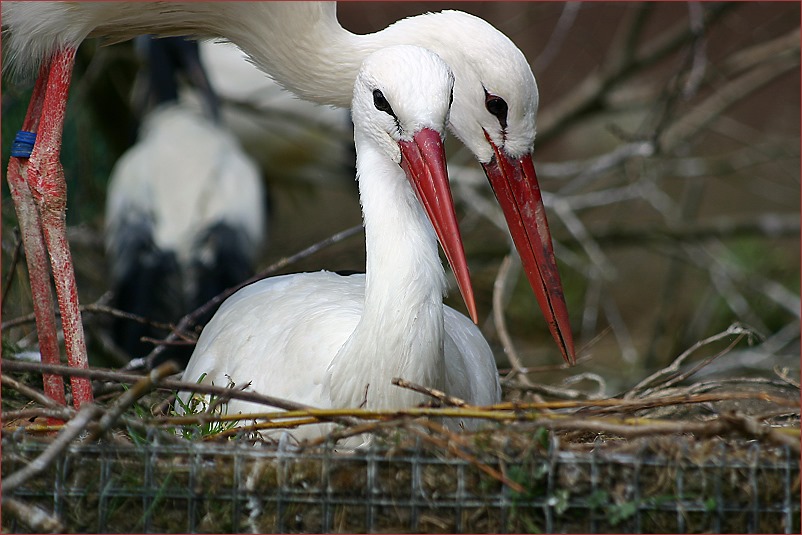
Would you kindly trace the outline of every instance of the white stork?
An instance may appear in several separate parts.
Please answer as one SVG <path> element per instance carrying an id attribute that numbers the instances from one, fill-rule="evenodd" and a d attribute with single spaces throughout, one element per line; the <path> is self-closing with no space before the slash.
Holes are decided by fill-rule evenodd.
<path id="1" fill-rule="evenodd" d="M 223 384 L 249 385 L 258 392 L 322 408 L 362 406 L 373 409 L 392 409 L 415 406 L 424 396 L 390 385 L 396 375 L 461 398 L 473 404 L 486 405 L 500 401 L 500 388 L 493 353 L 472 320 L 442 304 L 446 283 L 437 245 L 439 239 L 460 283 L 469 309 L 473 311 L 467 268 L 449 187 L 442 143 L 454 81 L 448 66 L 435 54 L 418 46 L 400 45 L 380 50 L 367 58 L 356 78 L 352 108 L 357 159 L 357 174 L 365 228 L 367 259 L 365 275 L 342 276 L 326 271 L 272 277 L 247 286 L 226 300 L 204 329 L 183 376 L 183 381 Z M 233 400 L 228 403 L 227 414 L 259 411 L 257 404 Z M 320 426 L 294 431 L 296 438 L 324 431 Z M 180 398 L 186 404 L 190 393 L 182 392 Z"/>
<path id="2" fill-rule="evenodd" d="M 449 126 L 482 164 L 504 212 L 536 297 L 565 360 L 574 361 L 574 345 L 545 213 L 532 161 L 538 94 L 535 79 L 523 54 L 509 39 L 484 20 L 453 10 L 407 18 L 373 34 L 355 35 L 338 25 L 334 3 L 288 2 L 3 2 L 4 49 L 12 69 L 29 73 L 42 65 L 22 131 L 37 132 L 35 146 L 29 134 L 21 133 L 9 164 L 8 178 L 22 230 L 31 277 L 40 342 L 52 340 L 42 351 L 44 361 L 57 360 L 57 352 L 50 356 L 56 339 L 47 277 L 45 241 L 50 255 L 62 317 L 68 356 L 71 366 L 86 366 L 86 352 L 64 222 L 65 186 L 58 158 L 68 88 L 76 47 L 88 36 L 125 40 L 140 34 L 181 35 L 226 38 L 238 45 L 257 65 L 294 93 L 313 101 L 343 106 L 349 103 L 358 67 L 370 52 L 395 44 L 416 44 L 437 52 L 451 67 L 455 76 L 454 99 Z M 92 398 L 88 382 L 74 381 L 78 402 Z"/>

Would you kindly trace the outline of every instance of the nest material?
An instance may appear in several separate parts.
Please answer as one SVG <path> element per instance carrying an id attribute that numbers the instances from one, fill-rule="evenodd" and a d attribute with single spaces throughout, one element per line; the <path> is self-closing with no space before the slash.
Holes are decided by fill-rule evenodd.
<path id="1" fill-rule="evenodd" d="M 548 391 L 553 400 L 543 400 L 531 385 L 505 380 L 507 402 L 491 407 L 471 407 L 442 393 L 397 380 L 396 385 L 427 393 L 432 404 L 400 411 L 312 410 L 261 396 L 267 406 L 280 402 L 284 412 L 266 408 L 262 414 L 226 416 L 219 403 L 240 395 L 259 401 L 257 394 L 229 388 L 180 383 L 169 378 L 167 366 L 142 376 L 97 369 L 81 370 L 3 360 L 3 531 L 158 532 L 388 531 L 405 532 L 800 532 L 800 470 L 799 384 L 782 369 L 774 377 L 689 381 L 698 366 L 683 370 L 679 365 L 688 353 L 623 394 L 613 398 L 574 390 Z M 30 385 L 43 369 L 53 373 L 80 374 L 95 378 L 96 403 L 77 411 L 56 405 Z M 338 423 L 329 439 L 300 445 L 261 437 L 259 428 L 297 425 L 326 421 Z M 188 416 L 177 417 L 164 412 L 174 392 L 185 389 L 216 397 Z M 444 418 L 484 418 L 485 427 L 475 433 L 454 433 L 443 425 Z M 367 433 L 374 437 L 370 448 L 347 452 L 336 446 L 336 438 Z M 59 418 L 66 423 L 54 425 L 47 418 Z"/>
<path id="2" fill-rule="evenodd" d="M 138 445 L 87 444 L 70 446 L 47 472 L 16 489 L 11 497 L 54 514 L 69 532 L 268 532 L 283 531 L 502 532 L 556 531 L 565 532 L 799 532 L 799 459 L 787 448 L 765 447 L 754 441 L 671 437 L 645 437 L 633 440 L 598 440 L 590 444 L 561 443 L 559 439 L 529 425 L 504 425 L 471 436 L 466 443 L 475 458 L 521 486 L 517 492 L 468 461 L 432 445 L 410 429 L 398 429 L 370 450 L 343 453 L 326 446 L 297 451 L 285 450 L 269 445 L 198 443 L 164 445 L 155 440 Z M 10 437 L 4 441 L 3 473 L 13 472 L 42 452 L 48 444 L 28 437 L 18 443 Z M 26 526 L 4 515 L 3 531 L 26 531 Z"/>

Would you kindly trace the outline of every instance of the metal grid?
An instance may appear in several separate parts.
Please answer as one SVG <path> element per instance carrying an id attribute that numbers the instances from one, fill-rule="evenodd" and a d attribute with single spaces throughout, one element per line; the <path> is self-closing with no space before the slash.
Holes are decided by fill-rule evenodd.
<path id="1" fill-rule="evenodd" d="M 553 439 L 545 448 L 533 436 L 530 445 L 479 455 L 481 460 L 526 487 L 527 493 L 517 493 L 468 462 L 428 448 L 419 442 L 405 448 L 379 447 L 346 455 L 328 448 L 299 452 L 243 444 L 131 445 L 74 445 L 42 476 L 16 489 L 10 496 L 56 515 L 69 532 L 362 532 L 389 531 L 424 532 L 766 532 L 800 533 L 800 477 L 798 456 L 789 450 L 747 442 L 701 441 L 676 437 L 611 445 L 600 441 L 578 449 Z M 3 442 L 3 475 L 12 473 L 43 451 L 47 445 L 29 441 L 15 443 L 8 439 Z M 3 520 L 3 532 L 24 532 L 27 528 L 19 522 Z"/>

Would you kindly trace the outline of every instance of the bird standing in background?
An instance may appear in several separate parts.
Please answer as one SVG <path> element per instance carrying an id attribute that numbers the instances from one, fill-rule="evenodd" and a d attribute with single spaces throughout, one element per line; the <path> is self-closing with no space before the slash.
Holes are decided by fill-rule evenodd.
<path id="1" fill-rule="evenodd" d="M 105 237 L 116 307 L 158 322 L 173 323 L 219 293 L 244 281 L 252 275 L 256 255 L 265 241 L 266 205 L 261 176 L 255 163 L 246 155 L 233 135 L 220 124 L 217 100 L 200 63 L 197 42 L 176 37 L 159 39 L 145 38 L 137 42 L 145 53 L 144 83 L 140 84 L 140 98 L 146 110 L 138 141 L 118 161 L 113 169 L 107 195 Z M 163 338 L 164 330 L 125 319 L 116 319 L 113 327 L 114 337 L 130 358 L 143 357 L 154 347 L 140 338 Z M 206 112 L 178 101 L 179 77 L 182 73 L 204 97 Z M 154 364 L 173 358 L 183 368 L 191 353 L 192 347 L 178 345 L 167 347 Z M 212 310 L 200 323 L 211 317 Z"/>
<path id="2" fill-rule="evenodd" d="M 247 385 L 258 392 L 321 408 L 364 407 L 371 409 L 394 409 L 413 406 L 422 401 L 423 395 L 390 385 L 392 378 L 398 376 L 466 400 L 470 404 L 487 405 L 500 401 L 500 386 L 493 353 L 473 321 L 443 304 L 442 298 L 447 287 L 437 245 L 440 240 L 474 321 L 476 316 L 467 268 L 448 181 L 443 141 L 453 88 L 453 75 L 438 55 L 419 47 L 403 45 L 381 49 L 367 58 L 356 79 L 352 108 L 359 188 L 364 220 L 367 257 L 366 274 L 345 276 L 325 271 L 272 277 L 249 285 L 226 300 L 203 331 L 182 379 L 189 382 Z M 228 414 L 258 411 L 258 405 L 231 399 L 227 404 Z M 314 426 L 292 431 L 297 439 L 323 432 L 329 426 Z M 177 410 L 189 405 L 190 393 L 181 392 Z"/>
<path id="3" fill-rule="evenodd" d="M 346 187 L 355 191 L 353 134 L 349 110 L 314 103 L 300 98 L 282 87 L 249 61 L 248 56 L 232 43 L 206 40 L 199 43 L 201 63 L 220 102 L 221 121 L 236 136 L 243 148 L 259 165 L 270 190 L 277 189 L 288 190 L 313 187 Z M 198 90 L 188 87 L 180 93 L 181 100 L 197 105 L 206 100 Z"/>

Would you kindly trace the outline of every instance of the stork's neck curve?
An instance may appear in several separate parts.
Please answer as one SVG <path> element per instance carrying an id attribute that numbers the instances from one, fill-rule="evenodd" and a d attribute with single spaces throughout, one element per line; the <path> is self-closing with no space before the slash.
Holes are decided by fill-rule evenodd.
<path id="1" fill-rule="evenodd" d="M 367 387 L 367 407 L 372 408 L 395 408 L 413 405 L 423 400 L 419 395 L 406 390 L 393 397 L 396 407 L 385 406 L 386 400 L 372 395 L 370 385 L 389 384 L 393 377 L 400 377 L 441 390 L 444 386 L 443 331 L 444 326 L 442 297 L 446 287 L 443 265 L 440 260 L 436 235 L 401 167 L 388 158 L 356 130 L 357 170 L 365 229 L 367 259 L 364 311 L 359 323 L 332 363 L 331 385 L 357 382 L 352 389 L 345 388 L 330 392 L 334 406 L 361 406 Z M 353 392 L 357 397 L 338 399 L 345 391 Z"/>
<path id="2" fill-rule="evenodd" d="M 227 28 L 226 37 L 237 45 L 262 69 L 282 85 L 301 97 L 318 103 L 350 108 L 354 80 L 364 59 L 378 49 L 407 42 L 409 38 L 405 34 L 390 27 L 375 33 L 359 35 L 350 32 L 341 26 L 337 19 L 335 2 L 267 2 L 257 8 L 261 10 L 257 18 L 249 1 L 244 7 L 226 3 L 222 9 L 228 9 L 227 18 L 241 21 L 239 30 Z"/>

